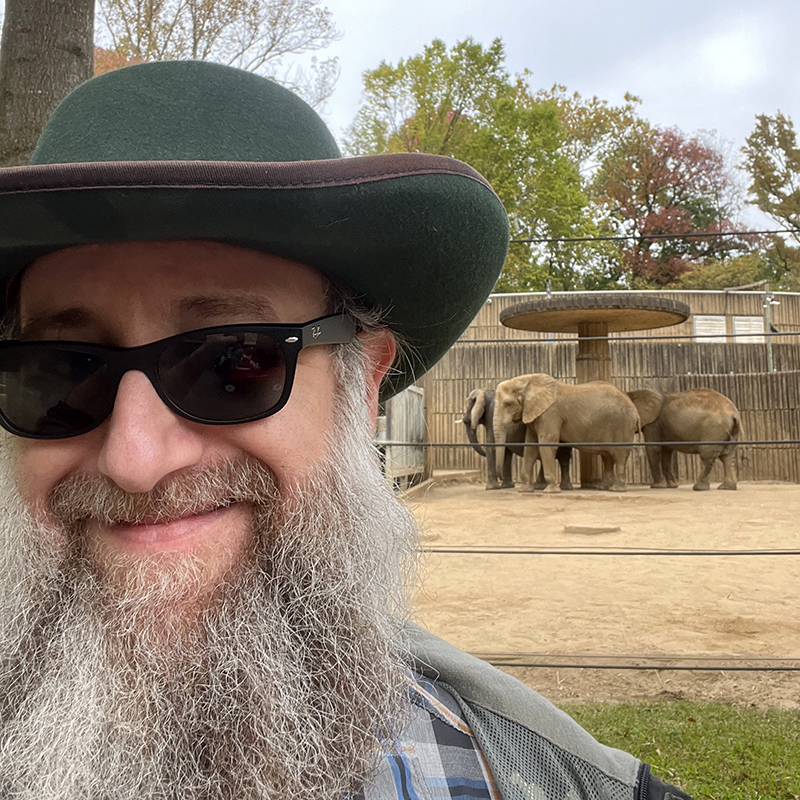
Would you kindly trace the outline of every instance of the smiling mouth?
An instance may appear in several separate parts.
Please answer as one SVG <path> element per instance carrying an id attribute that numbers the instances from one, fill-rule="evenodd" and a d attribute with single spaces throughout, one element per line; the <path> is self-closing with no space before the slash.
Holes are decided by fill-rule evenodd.
<path id="1" fill-rule="evenodd" d="M 153 512 L 135 516 L 131 519 L 117 519 L 108 526 L 111 528 L 122 528 L 140 526 L 150 526 L 169 525 L 182 522 L 191 519 L 205 516 L 226 510 L 235 503 L 231 499 L 211 506 L 204 506 L 194 509 L 189 509 L 179 512 L 169 512 L 157 510 Z"/>
<path id="2" fill-rule="evenodd" d="M 220 522 L 235 504 L 228 503 L 210 509 L 206 509 L 176 517 L 165 517 L 157 515 L 133 522 L 120 521 L 103 527 L 108 535 L 125 543 L 136 546 L 156 545 L 191 539 L 204 534 L 209 528 Z"/>

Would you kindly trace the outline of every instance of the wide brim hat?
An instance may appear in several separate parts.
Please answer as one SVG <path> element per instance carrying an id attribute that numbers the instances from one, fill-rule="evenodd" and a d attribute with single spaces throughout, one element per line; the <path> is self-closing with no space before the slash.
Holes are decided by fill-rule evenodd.
<path id="1" fill-rule="evenodd" d="M 418 153 L 343 158 L 328 128 L 314 110 L 292 92 L 270 80 L 245 71 L 208 63 L 183 61 L 137 65 L 102 75 L 81 85 L 62 102 L 47 125 L 28 166 L 0 169 L 0 277 L 4 287 L 21 268 L 45 253 L 72 246 L 109 242 L 202 239 L 249 247 L 310 265 L 384 313 L 387 323 L 404 341 L 404 355 L 381 392 L 384 399 L 409 385 L 440 359 L 473 319 L 493 287 L 504 262 L 509 238 L 507 214 L 486 180 L 468 165 L 448 158 Z"/>

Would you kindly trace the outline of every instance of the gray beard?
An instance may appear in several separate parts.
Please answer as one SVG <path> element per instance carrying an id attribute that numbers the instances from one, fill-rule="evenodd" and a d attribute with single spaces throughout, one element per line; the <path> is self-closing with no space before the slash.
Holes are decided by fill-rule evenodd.
<path id="1" fill-rule="evenodd" d="M 11 458 L 7 458 L 0 522 L 0 795 L 33 800 L 168 800 L 335 798 L 359 788 L 404 723 L 406 669 L 403 664 L 402 631 L 413 570 L 416 526 L 385 485 L 367 427 L 359 355 L 346 351 L 337 360 L 342 387 L 338 399 L 341 426 L 325 460 L 302 485 L 280 486 L 265 466 L 250 460 L 216 465 L 173 481 L 148 495 L 129 495 L 102 478 L 77 475 L 64 481 L 49 500 L 59 525 L 40 524 L 27 512 L 13 486 Z M 98 563 L 81 535 L 88 518 L 122 521 L 161 519 L 233 502 L 252 507 L 252 545 L 209 593 L 200 560 L 181 556 Z"/>

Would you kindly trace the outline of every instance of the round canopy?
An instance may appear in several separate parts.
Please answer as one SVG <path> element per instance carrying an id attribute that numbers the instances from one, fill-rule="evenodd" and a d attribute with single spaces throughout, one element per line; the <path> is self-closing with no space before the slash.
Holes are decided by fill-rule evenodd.
<path id="1" fill-rule="evenodd" d="M 511 306 L 503 310 L 500 315 L 500 322 L 508 327 L 530 331 L 569 333 L 579 333 L 579 324 L 592 323 L 603 323 L 609 332 L 635 331 L 669 326 L 684 322 L 691 314 L 689 306 L 676 300 L 647 295 L 617 295 L 587 293 L 556 296 L 528 301 Z"/>

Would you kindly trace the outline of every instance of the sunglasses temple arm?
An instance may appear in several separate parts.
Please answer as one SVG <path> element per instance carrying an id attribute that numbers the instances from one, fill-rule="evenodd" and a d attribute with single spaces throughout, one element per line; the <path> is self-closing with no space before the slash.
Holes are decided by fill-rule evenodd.
<path id="1" fill-rule="evenodd" d="M 350 316 L 344 314 L 313 321 L 302 328 L 302 346 L 330 344 L 340 344 L 350 342 L 356 334 L 356 325 Z"/>

